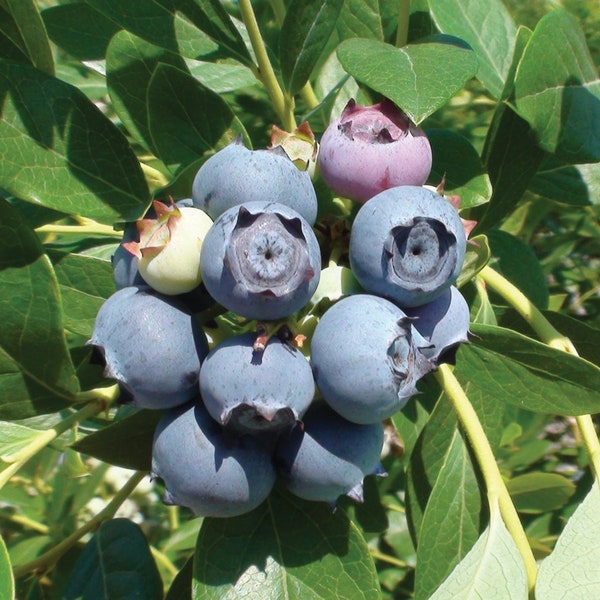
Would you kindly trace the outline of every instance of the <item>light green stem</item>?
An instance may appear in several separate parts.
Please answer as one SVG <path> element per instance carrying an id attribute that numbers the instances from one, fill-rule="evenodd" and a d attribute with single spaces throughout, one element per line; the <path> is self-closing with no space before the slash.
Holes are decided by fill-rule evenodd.
<path id="1" fill-rule="evenodd" d="M 257 60 L 257 67 L 254 71 L 256 76 L 264 85 L 271 99 L 274 110 L 281 122 L 284 129 L 292 132 L 296 125 L 293 110 L 293 100 L 285 95 L 278 81 L 268 56 L 267 52 L 251 2 L 251 0 L 239 0 L 238 4 L 242 18 L 247 30 L 251 44 Z"/>
<path id="2" fill-rule="evenodd" d="M 79 235 L 83 234 L 88 235 L 100 235 L 118 238 L 122 237 L 122 232 L 117 231 L 111 226 L 94 223 L 95 224 L 81 225 L 65 225 L 47 224 L 36 228 L 35 231 L 41 234 L 75 234 Z"/>
<path id="3" fill-rule="evenodd" d="M 0 518 L 14 524 L 31 530 L 41 534 L 42 535 L 48 535 L 50 531 L 48 526 L 23 515 L 15 514 L 9 514 L 5 512 L 0 512 Z"/>
<path id="4" fill-rule="evenodd" d="M 542 342 L 551 347 L 573 355 L 578 356 L 578 352 L 570 340 L 555 329 L 538 308 L 514 285 L 491 267 L 486 266 L 479 274 L 483 281 L 506 300 L 528 323 Z M 600 484 L 600 444 L 591 415 L 582 415 L 575 417 L 582 439 L 596 478 Z"/>
<path id="5" fill-rule="evenodd" d="M 77 530 L 48 551 L 32 561 L 28 563 L 15 567 L 14 572 L 15 578 L 21 577 L 35 571 L 44 571 L 49 569 L 54 566 L 59 559 L 70 549 L 77 544 L 83 536 L 97 528 L 102 523 L 112 518 L 120 506 L 131 494 L 146 475 L 145 472 L 136 471 L 106 506 L 103 510 Z"/>
<path id="6" fill-rule="evenodd" d="M 55 426 L 47 430 L 41 431 L 25 448 L 21 449 L 13 462 L 0 472 L 0 489 L 34 456 L 46 447 L 64 433 L 78 423 L 107 409 L 108 403 L 116 398 L 119 393 L 115 394 L 114 388 L 119 386 L 113 386 L 110 388 L 101 388 L 88 392 L 93 400 L 55 425 Z M 104 390 L 112 390 L 112 396 L 107 395 Z"/>
<path id="7" fill-rule="evenodd" d="M 408 35 L 410 11 L 410 0 L 400 0 L 399 5 L 398 24 L 395 43 L 396 47 L 400 48 L 406 45 L 408 40 Z"/>
<path id="8" fill-rule="evenodd" d="M 435 374 L 438 381 L 450 400 L 469 441 L 475 455 L 485 483 L 490 506 L 498 503 L 503 520 L 519 551 L 524 563 L 527 575 L 528 586 L 530 591 L 534 589 L 537 573 L 537 565 L 525 532 L 509 493 L 506 487 L 487 437 L 476 412 L 449 365 L 441 364 Z"/>
<path id="9" fill-rule="evenodd" d="M 398 568 L 406 569 L 410 566 L 407 563 L 397 558 L 383 553 L 377 550 L 373 549 L 369 549 L 369 552 L 373 559 L 390 564 Z"/>
<path id="10" fill-rule="evenodd" d="M 164 187 L 168 185 L 169 181 L 166 175 L 157 169 L 143 162 L 140 162 L 140 165 L 146 179 L 146 180 L 154 189 Z"/>

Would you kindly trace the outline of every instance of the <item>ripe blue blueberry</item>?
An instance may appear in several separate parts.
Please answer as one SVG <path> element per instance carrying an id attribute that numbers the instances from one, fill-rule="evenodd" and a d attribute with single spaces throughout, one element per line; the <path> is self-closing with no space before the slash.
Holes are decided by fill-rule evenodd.
<path id="1" fill-rule="evenodd" d="M 294 210 L 284 205 L 270 202 L 249 202 L 229 209 L 218 217 L 204 239 L 200 260 L 204 285 L 211 296 L 225 308 L 248 319 L 273 320 L 288 316 L 303 307 L 310 299 L 318 285 L 321 265 L 320 249 L 315 235 L 309 224 Z"/>
<path id="2" fill-rule="evenodd" d="M 96 318 L 92 337 L 88 343 L 96 348 L 104 358 L 106 376 L 117 381 L 133 398 L 133 404 L 138 407 L 156 409 L 170 408 L 186 402 L 197 395 L 198 378 L 201 364 L 208 352 L 208 342 L 203 330 L 181 301 L 175 298 L 161 295 L 147 287 L 134 286 L 121 289 L 110 296 L 100 308 Z"/>
<path id="3" fill-rule="evenodd" d="M 460 343 L 468 342 L 468 337 L 470 321 L 470 313 L 468 304 L 462 294 L 455 286 L 451 286 L 431 302 L 417 307 L 405 308 L 407 316 L 414 318 L 413 325 L 431 345 L 422 349 L 423 354 L 438 364 L 445 362 L 453 362 L 456 351 Z"/>
<path id="4" fill-rule="evenodd" d="M 164 503 L 188 507 L 196 516 L 231 517 L 246 513 L 260 504 L 270 493 L 276 478 L 271 452 L 255 438 L 248 436 L 233 436 L 225 434 L 221 427 L 212 419 L 200 401 L 169 410 L 162 418 L 155 431 L 153 443 L 151 476 L 162 479 L 166 489 Z"/>
<path id="5" fill-rule="evenodd" d="M 305 413 L 314 396 L 314 382 L 310 365 L 302 353 L 289 343 L 272 336 L 262 351 L 255 351 L 253 347 L 257 334 L 248 333 L 230 337 L 213 348 L 204 361 L 200 373 L 200 391 L 206 407 L 212 417 L 222 424 L 237 432 L 253 433 L 265 430 L 276 431 L 292 426 Z"/>
<path id="6" fill-rule="evenodd" d="M 266 150 L 268 149 L 250 150 L 239 141 L 235 141 L 212 156 L 201 166 L 193 182 L 192 197 L 195 206 L 204 210 L 215 220 L 220 214 L 233 207 L 246 202 L 259 201 L 279 202 L 292 208 L 297 212 L 312 226 L 315 222 L 317 215 L 317 197 L 309 173 L 298 169 L 282 149 Z"/>
<path id="7" fill-rule="evenodd" d="M 347 421 L 322 402 L 316 402 L 308 410 L 303 421 L 303 427 L 296 427 L 289 435 L 281 437 L 275 452 L 275 460 L 279 473 L 286 485 L 292 493 L 306 500 L 321 501 L 334 505 L 341 494 L 346 494 L 357 501 L 362 502 L 362 485 L 365 476 L 372 474 L 384 474 L 379 461 L 383 443 L 383 427 L 381 423 L 365 424 L 358 424 Z"/>
<path id="8" fill-rule="evenodd" d="M 349 247 L 350 263 L 353 273 L 366 291 L 389 298 L 402 307 L 416 306 L 431 301 L 455 282 L 462 268 L 466 249 L 466 237 L 461 219 L 456 209 L 442 196 L 427 188 L 414 186 L 401 186 L 386 190 L 372 198 L 359 210 L 352 225 Z"/>
<path id="9" fill-rule="evenodd" d="M 432 369 L 434 365 L 422 352 L 422 347 L 429 345 L 412 326 L 411 321 L 400 308 L 383 298 L 366 294 L 358 294 L 341 299 L 324 313 L 316 327 L 311 342 L 311 362 L 316 383 L 326 402 L 337 412 L 347 420 L 362 424 L 374 423 L 390 417 L 404 406 L 411 396 L 417 393 L 416 385 L 419 379 Z"/>

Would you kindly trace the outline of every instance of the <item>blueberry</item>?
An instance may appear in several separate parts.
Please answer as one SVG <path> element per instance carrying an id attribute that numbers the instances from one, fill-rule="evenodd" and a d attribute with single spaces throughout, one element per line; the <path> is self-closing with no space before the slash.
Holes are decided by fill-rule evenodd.
<path id="1" fill-rule="evenodd" d="M 275 452 L 275 460 L 279 473 L 286 485 L 293 494 L 306 500 L 327 502 L 334 505 L 341 494 L 346 494 L 358 501 L 362 501 L 362 484 L 365 476 L 372 474 L 384 474 L 379 461 L 383 443 L 383 427 L 381 423 L 367 424 L 358 424 L 347 421 L 322 402 L 317 402 L 310 407 L 304 418 L 302 427 L 297 427 L 287 436 L 281 438 Z"/>
<path id="2" fill-rule="evenodd" d="M 105 363 L 105 376 L 115 380 L 133 396 L 133 404 L 138 407 L 157 409 L 171 408 L 187 401 L 197 395 L 200 364 L 209 351 L 206 337 L 200 326 L 189 313 L 185 305 L 176 298 L 161 295 L 147 287 L 133 286 L 121 289 L 110 296 L 100 308 L 96 318 L 92 337 L 88 343 L 99 351 Z"/>
<path id="3" fill-rule="evenodd" d="M 151 476 L 162 479 L 166 489 L 163 500 L 167 503 L 187 507 L 197 516 L 220 517 L 232 517 L 248 512 L 257 506 L 269 495 L 276 478 L 271 452 L 256 439 L 248 436 L 230 436 L 213 420 L 200 402 L 172 409 L 163 416 L 155 431 L 153 443 Z"/>
<path id="4" fill-rule="evenodd" d="M 402 307 L 417 306 L 431 301 L 455 282 L 462 268 L 466 247 L 466 238 L 462 222 L 456 209 L 442 196 L 427 188 L 414 186 L 400 186 L 381 192 L 360 208 L 352 225 L 349 247 L 349 258 L 353 273 L 366 291 L 389 298 Z"/>
<path id="5" fill-rule="evenodd" d="M 249 150 L 239 140 L 230 144 L 209 158 L 200 168 L 193 182 L 192 195 L 195 206 L 206 211 L 214 220 L 227 210 L 246 202 L 261 201 L 279 202 L 292 208 L 301 215 L 312 226 L 315 222 L 317 215 L 317 197 L 309 173 L 298 169 L 282 149 L 266 150 Z"/>
<path id="6" fill-rule="evenodd" d="M 252 202 L 231 208 L 217 218 L 205 238 L 201 253 L 200 264 L 206 289 L 216 301 L 229 310 L 248 319 L 273 320 L 288 316 L 303 307 L 310 299 L 318 285 L 321 266 L 320 249 L 315 235 L 309 224 L 294 210 L 282 204 L 267 202 Z"/>
<path id="7" fill-rule="evenodd" d="M 411 325 L 411 321 L 400 308 L 383 298 L 366 294 L 358 294 L 341 299 L 324 313 L 316 326 L 311 343 L 311 362 L 316 383 L 326 402 L 337 412 L 347 420 L 361 424 L 375 423 L 391 416 L 403 407 L 410 398 L 417 393 L 416 382 L 435 366 L 423 354 L 421 348 L 428 344 Z"/>
<path id="8" fill-rule="evenodd" d="M 460 343 L 468 342 L 468 337 L 470 321 L 470 313 L 468 304 L 462 294 L 455 286 L 451 286 L 435 299 L 429 303 L 415 307 L 404 309 L 406 314 L 414 319 L 413 325 L 429 343 L 431 347 L 426 347 L 422 350 L 423 354 L 438 364 L 445 362 L 453 363 L 455 353 Z"/>
<path id="9" fill-rule="evenodd" d="M 271 335 L 263 351 L 255 351 L 253 347 L 257 334 L 248 333 L 230 337 L 214 347 L 203 362 L 200 373 L 200 391 L 206 407 L 213 418 L 237 432 L 253 433 L 265 430 L 275 431 L 293 426 L 305 412 L 312 400 L 315 388 L 310 365 L 302 353 L 290 344 Z"/>
<path id="10" fill-rule="evenodd" d="M 372 106 L 359 106 L 352 99 L 340 116 L 329 125 L 321 138 L 318 161 L 321 174 L 325 182 L 334 193 L 363 203 L 385 189 L 402 185 L 424 185 L 430 173 L 432 164 L 431 146 L 423 130 L 413 125 L 405 114 L 388 99 Z"/>

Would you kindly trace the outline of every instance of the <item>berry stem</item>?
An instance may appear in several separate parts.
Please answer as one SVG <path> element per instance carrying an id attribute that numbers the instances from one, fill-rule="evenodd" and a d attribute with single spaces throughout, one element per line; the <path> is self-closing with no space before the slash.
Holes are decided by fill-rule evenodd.
<path id="1" fill-rule="evenodd" d="M 277 79 L 266 49 L 251 2 L 251 0 L 239 0 L 238 4 L 242 18 L 248 32 L 249 38 L 256 57 L 257 66 L 254 70 L 255 75 L 264 85 L 271 99 L 274 110 L 281 122 L 284 129 L 290 131 L 294 130 L 296 126 L 291 99 L 284 94 Z"/>
<path id="2" fill-rule="evenodd" d="M 408 40 L 408 34 L 410 11 L 410 0 L 400 0 L 399 5 L 398 25 L 396 35 L 395 46 L 400 48 L 406 45 Z"/>
<path id="3" fill-rule="evenodd" d="M 47 224 L 36 228 L 35 231 L 39 234 L 75 234 L 79 235 L 83 234 L 91 236 L 94 235 L 99 235 L 113 237 L 120 239 L 122 236 L 122 232 L 117 231 L 111 226 L 105 225 L 92 221 L 88 223 L 77 225 L 67 225 Z"/>
<path id="4" fill-rule="evenodd" d="M 16 567 L 13 572 L 15 578 L 23 576 L 35 571 L 43 571 L 49 569 L 55 565 L 58 560 L 80 540 L 83 536 L 99 527 L 103 522 L 112 519 L 120 506 L 131 494 L 146 475 L 148 474 L 140 471 L 136 471 L 105 507 L 95 516 L 86 523 L 47 552 L 32 561 Z"/>
<path id="5" fill-rule="evenodd" d="M 507 301 L 523 318 L 529 324 L 541 341 L 551 347 L 578 357 L 578 352 L 570 339 L 557 331 L 538 308 L 515 286 L 491 267 L 485 266 L 479 274 L 482 280 Z M 590 460 L 596 479 L 600 484 L 600 444 L 591 415 L 580 415 L 575 417 L 586 452 Z"/>
<path id="6" fill-rule="evenodd" d="M 491 509 L 498 504 L 504 522 L 522 557 L 526 571 L 529 591 L 533 590 L 537 575 L 537 565 L 526 535 L 519 517 L 503 479 L 487 437 L 476 412 L 449 365 L 443 363 L 435 372 L 436 378 L 451 402 L 462 426 L 466 433 L 478 462 L 485 482 L 488 500 Z"/>

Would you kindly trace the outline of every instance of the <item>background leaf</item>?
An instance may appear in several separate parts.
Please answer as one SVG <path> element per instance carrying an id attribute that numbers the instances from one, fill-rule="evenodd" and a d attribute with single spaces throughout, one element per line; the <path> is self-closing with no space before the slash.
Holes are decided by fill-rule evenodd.
<path id="1" fill-rule="evenodd" d="M 455 36 L 466 41 L 475 52 L 479 65 L 477 77 L 495 98 L 500 97 L 508 74 L 517 28 L 503 2 L 499 0 L 471 0 L 467 2 L 460 0 L 428 0 L 431 14 L 439 30 L 447 34 Z"/>
<path id="2" fill-rule="evenodd" d="M 473 52 L 459 40 L 453 38 L 436 37 L 429 41 L 397 48 L 389 44 L 370 39 L 357 38 L 344 40 L 337 48 L 337 55 L 345 70 L 356 79 L 391 100 L 408 115 L 413 122 L 418 124 L 443 105 L 462 88 L 465 82 L 474 75 L 477 69 L 477 60 Z"/>
<path id="3" fill-rule="evenodd" d="M 14 600 L 15 596 L 14 581 L 10 559 L 4 540 L 0 535 L 0 595 L 7 600 Z"/>
<path id="4" fill-rule="evenodd" d="M 3 318 L 0 333 L 0 419 L 11 420 L 55 411 L 68 405 L 79 387 L 65 341 L 60 300 L 56 278 L 49 260 L 43 253 L 40 243 L 36 236 L 23 221 L 18 212 L 4 200 L 0 198 L 0 220 L 4 232 L 0 246 L 0 314 Z"/>
<path id="5" fill-rule="evenodd" d="M 295 94 L 305 85 L 333 30 L 345 0 L 326 0 L 322 2 L 314 2 L 310 0 L 297 0 L 289 5 L 280 35 L 280 61 L 283 79 L 286 88 L 290 93 Z"/>
<path id="6" fill-rule="evenodd" d="M 149 199 L 149 193 L 139 164 L 125 138 L 111 121 L 77 89 L 28 66 L 0 61 L 0 100 L 2 111 L 0 123 L 0 151 L 5 158 L 0 163 L 0 187 L 20 198 L 67 213 L 81 215 L 111 224 L 118 219 L 131 220 L 140 216 Z"/>
<path id="7" fill-rule="evenodd" d="M 193 598 L 206 600 L 246 598 L 253 595 L 261 596 L 266 588 L 274 598 L 313 600 L 325 598 L 379 599 L 379 587 L 373 563 L 362 535 L 340 510 L 334 513 L 325 503 L 304 501 L 276 488 L 266 501 L 255 510 L 242 516 L 228 519 L 204 519 L 198 539 L 194 561 Z"/>
<path id="8" fill-rule="evenodd" d="M 511 478 L 507 483 L 507 488 L 518 511 L 530 514 L 549 512 L 561 508 L 566 505 L 575 492 L 576 488 L 573 482 L 558 473 L 546 473 L 533 471 Z"/>
<path id="9" fill-rule="evenodd" d="M 575 17 L 565 10 L 556 10 L 549 13 L 539 21 L 523 54 L 515 77 L 514 88 L 514 106 L 519 115 L 529 122 L 536 133 L 539 145 L 546 151 L 552 153 L 571 163 L 600 162 L 600 78 L 589 52 L 584 36 Z"/>
<path id="10" fill-rule="evenodd" d="M 84 597 L 90 600 L 112 598 L 143 598 L 149 600 L 159 600 L 163 598 L 162 582 L 147 542 L 139 526 L 126 519 L 113 519 L 102 524 L 96 533 L 89 542 L 74 569 L 63 596 L 65 600 L 73 600 Z"/>

